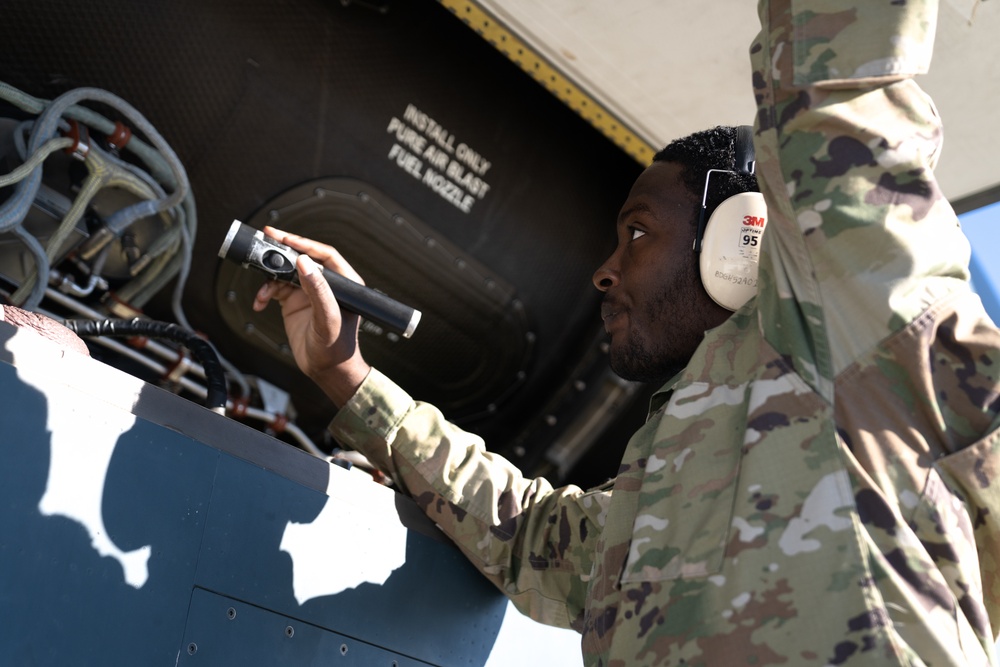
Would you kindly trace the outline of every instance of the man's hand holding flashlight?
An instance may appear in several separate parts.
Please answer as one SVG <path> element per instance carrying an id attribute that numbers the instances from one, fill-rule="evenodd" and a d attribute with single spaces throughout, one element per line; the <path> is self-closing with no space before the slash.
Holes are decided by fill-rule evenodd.
<path id="1" fill-rule="evenodd" d="M 341 309 L 314 258 L 326 268 L 363 285 L 363 280 L 337 250 L 330 246 L 270 227 L 264 227 L 265 234 L 301 253 L 295 263 L 302 288 L 283 282 L 269 281 L 258 290 L 253 305 L 254 311 L 262 311 L 272 299 L 280 304 L 287 337 L 298 367 L 315 382 L 339 408 L 354 395 L 371 369 L 363 358 L 358 344 L 359 316 Z"/>

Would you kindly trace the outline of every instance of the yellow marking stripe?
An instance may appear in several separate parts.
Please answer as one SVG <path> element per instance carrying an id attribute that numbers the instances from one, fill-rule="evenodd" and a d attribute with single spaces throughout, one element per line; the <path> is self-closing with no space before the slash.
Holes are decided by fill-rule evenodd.
<path id="1" fill-rule="evenodd" d="M 651 145 L 641 139 L 598 102 L 592 98 L 489 14 L 471 0 L 439 0 L 439 2 L 568 106 L 591 124 L 620 148 L 644 166 L 650 163 L 655 152 Z"/>

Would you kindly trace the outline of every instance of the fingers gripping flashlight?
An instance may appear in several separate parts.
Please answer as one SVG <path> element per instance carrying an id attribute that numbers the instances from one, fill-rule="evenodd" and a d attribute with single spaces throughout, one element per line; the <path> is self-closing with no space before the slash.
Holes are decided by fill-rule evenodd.
<path id="1" fill-rule="evenodd" d="M 300 253 L 238 220 L 234 220 L 219 251 L 219 257 L 239 263 L 245 268 L 255 268 L 269 275 L 273 279 L 298 285 L 299 281 L 296 269 L 296 259 Z M 419 323 L 421 312 L 390 298 L 379 292 L 355 282 L 323 267 L 323 275 L 341 307 L 399 333 L 406 338 L 410 337 Z"/>

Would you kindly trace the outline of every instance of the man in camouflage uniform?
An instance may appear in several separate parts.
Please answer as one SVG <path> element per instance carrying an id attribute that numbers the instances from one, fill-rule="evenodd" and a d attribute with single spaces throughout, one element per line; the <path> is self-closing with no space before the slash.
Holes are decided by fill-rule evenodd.
<path id="1" fill-rule="evenodd" d="M 298 362 L 342 408 L 330 428 L 338 439 L 362 451 L 414 498 L 481 570 L 534 619 L 580 630 L 587 665 L 991 665 L 998 621 L 1000 484 L 1000 337 L 967 282 L 968 244 L 932 175 L 942 132 L 936 110 L 910 78 L 928 66 L 938 8 L 929 0 L 761 0 L 762 32 L 751 48 L 758 113 L 756 124 L 757 174 L 771 217 L 761 256 L 759 296 L 705 335 L 688 362 L 654 397 L 648 422 L 631 438 L 617 478 L 599 489 L 552 488 L 542 479 L 524 479 L 516 469 L 365 365 L 356 346 L 356 319 L 344 319 L 310 260 L 299 260 L 305 290 L 267 284 L 254 307 L 279 299 Z M 594 277 L 608 297 L 604 315 L 618 365 L 643 364 L 629 352 L 646 344 L 638 282 L 655 277 L 650 248 L 671 249 L 667 217 L 676 237 L 688 225 L 674 165 L 654 163 L 637 182 L 619 220 L 619 247 Z M 340 272 L 357 275 L 327 246 L 272 232 Z M 675 191 L 664 193 L 650 189 L 659 181 Z"/>

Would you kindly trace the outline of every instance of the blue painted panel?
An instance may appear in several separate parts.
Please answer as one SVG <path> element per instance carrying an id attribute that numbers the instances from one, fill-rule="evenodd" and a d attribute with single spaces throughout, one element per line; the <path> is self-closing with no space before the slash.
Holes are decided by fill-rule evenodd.
<path id="1" fill-rule="evenodd" d="M 347 667 L 427 667 L 427 663 L 276 613 L 197 588 L 191 597 L 191 608 L 182 648 L 177 664 L 183 666 L 253 665 L 257 664 L 290 665 L 301 667 L 337 665 Z"/>
<path id="2" fill-rule="evenodd" d="M 65 355 L 50 343 L 0 322 L 0 457 L 0 665 L 173 665 L 180 659 L 215 665 L 282 664 L 423 664 L 483 666 L 488 661 L 507 609 L 506 601 L 451 544 L 427 536 L 428 522 L 402 521 L 413 504 L 362 474 L 343 470 L 81 355 Z M 240 604 L 240 618 L 254 623 L 225 624 L 216 616 L 220 598 L 228 608 Z M 278 622 L 298 628 L 294 644 L 263 630 Z M 204 649 L 187 652 L 192 641 Z"/>
<path id="3" fill-rule="evenodd" d="M 503 619 L 507 602 L 466 560 L 454 547 L 401 527 L 393 509 L 394 494 L 357 473 L 333 470 L 329 495 L 300 486 L 249 463 L 224 455 L 220 460 L 214 496 L 204 541 L 204 554 L 197 576 L 199 585 L 312 624 L 436 664 L 449 665 L 481 665 L 486 662 Z"/>
<path id="4" fill-rule="evenodd" d="M 218 453 L 159 426 L 138 419 L 125 431 L 118 431 L 119 417 L 99 413 L 112 407 L 99 404 L 64 404 L 69 395 L 60 393 L 61 404 L 51 404 L 44 393 L 18 380 L 14 368 L 0 363 L 0 385 L 3 389 L 4 408 L 0 413 L 0 455 L 5 463 L 0 468 L 0 563 L 0 647 L 5 665 L 129 664 L 173 664 L 196 567 Z M 105 457 L 103 482 L 77 461 L 65 459 L 74 446 L 83 457 Z M 67 433 L 58 413 L 77 426 Z"/>

